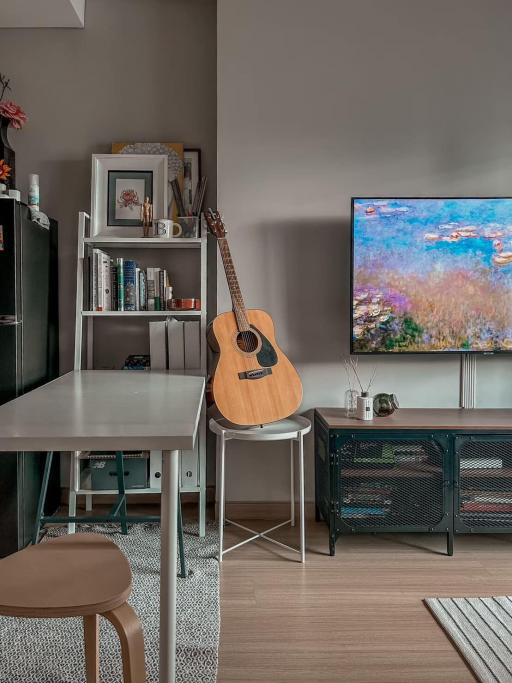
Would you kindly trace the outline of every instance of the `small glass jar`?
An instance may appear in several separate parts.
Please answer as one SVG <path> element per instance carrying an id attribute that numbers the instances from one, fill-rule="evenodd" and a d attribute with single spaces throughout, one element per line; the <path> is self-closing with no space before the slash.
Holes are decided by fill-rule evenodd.
<path id="1" fill-rule="evenodd" d="M 345 411 L 346 417 L 355 417 L 357 408 L 357 402 L 358 392 L 354 389 L 347 389 L 345 393 Z"/>

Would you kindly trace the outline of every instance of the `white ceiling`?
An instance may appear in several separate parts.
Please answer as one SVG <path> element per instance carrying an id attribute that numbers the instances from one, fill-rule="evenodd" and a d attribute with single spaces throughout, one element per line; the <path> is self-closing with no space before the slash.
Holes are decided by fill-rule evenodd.
<path id="1" fill-rule="evenodd" d="M 0 28 L 84 28 L 85 0 L 0 0 Z"/>

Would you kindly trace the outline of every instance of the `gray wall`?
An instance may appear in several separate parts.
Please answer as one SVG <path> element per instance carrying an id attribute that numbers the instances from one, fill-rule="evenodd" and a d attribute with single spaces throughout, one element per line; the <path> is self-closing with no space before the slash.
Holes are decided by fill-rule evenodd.
<path id="1" fill-rule="evenodd" d="M 61 29 L 0 29 L 0 70 L 13 80 L 12 98 L 29 114 L 29 122 L 21 132 L 10 131 L 10 139 L 16 151 L 17 186 L 26 193 L 29 172 L 40 173 L 42 210 L 59 220 L 61 339 L 61 370 L 66 371 L 72 367 L 76 257 L 77 213 L 90 208 L 90 154 L 109 152 L 112 141 L 182 141 L 189 147 L 201 147 L 205 169 L 210 181 L 209 197 L 215 197 L 216 157 L 216 0 L 87 0 L 85 30 Z"/>
<path id="2" fill-rule="evenodd" d="M 512 191 L 512 99 L 510 92 L 512 4 L 504 0 L 302 0 L 218 0 L 218 202 L 229 225 L 232 248 L 247 306 L 266 308 L 274 318 L 280 343 L 300 370 L 304 385 L 304 410 L 321 405 L 341 405 L 346 385 L 341 356 L 348 353 L 349 324 L 349 216 L 351 195 L 510 195 Z M 375 361 L 378 368 L 375 390 L 396 391 L 403 406 L 458 406 L 458 358 L 385 358 L 360 362 L 368 373 Z M 288 489 L 286 450 L 258 446 L 229 459 L 227 497 L 233 500 L 286 500 Z M 483 406 L 512 406 L 511 360 L 487 358 L 478 360 L 478 405 Z M 312 443 L 308 443 L 308 497 L 313 495 Z M 219 292 L 219 311 L 231 307 L 225 286 Z"/>

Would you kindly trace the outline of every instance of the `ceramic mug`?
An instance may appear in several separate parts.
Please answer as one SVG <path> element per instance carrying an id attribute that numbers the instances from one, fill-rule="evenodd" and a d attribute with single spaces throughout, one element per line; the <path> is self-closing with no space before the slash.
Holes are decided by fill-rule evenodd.
<path id="1" fill-rule="evenodd" d="M 175 222 L 170 219 L 163 218 L 161 219 L 157 219 L 153 221 L 154 235 L 156 237 L 166 238 L 173 237 L 181 237 L 183 230 L 180 224 Z"/>

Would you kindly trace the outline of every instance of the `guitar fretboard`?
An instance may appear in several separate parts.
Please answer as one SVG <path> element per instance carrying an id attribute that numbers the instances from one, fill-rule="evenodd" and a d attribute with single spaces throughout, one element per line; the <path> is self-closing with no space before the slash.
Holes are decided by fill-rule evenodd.
<path id="1" fill-rule="evenodd" d="M 223 262 L 225 272 L 233 307 L 233 311 L 236 317 L 238 327 L 241 332 L 250 330 L 250 326 L 247 318 L 245 306 L 239 285 L 238 280 L 226 238 L 218 238 L 219 248 Z"/>

